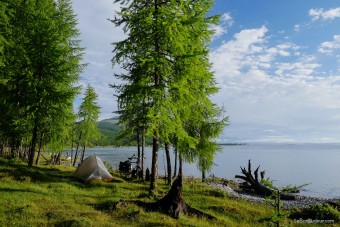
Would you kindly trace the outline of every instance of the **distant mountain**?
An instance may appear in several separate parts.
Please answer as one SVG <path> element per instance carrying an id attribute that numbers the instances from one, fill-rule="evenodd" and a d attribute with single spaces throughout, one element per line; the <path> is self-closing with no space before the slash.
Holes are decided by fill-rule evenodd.
<path id="1" fill-rule="evenodd" d="M 98 127 L 102 135 L 102 137 L 96 142 L 95 146 L 137 146 L 137 142 L 135 136 L 136 135 L 127 136 L 123 138 L 118 138 L 120 133 L 122 129 L 122 126 L 118 124 L 118 119 L 116 118 L 110 118 L 112 119 L 107 119 L 99 121 L 98 123 Z M 145 140 L 146 144 L 148 145 L 152 144 L 152 138 L 148 135 Z"/>
<path id="2" fill-rule="evenodd" d="M 112 131 L 116 132 L 121 130 L 123 128 L 119 125 L 118 124 L 118 119 L 116 118 L 110 118 L 112 119 L 107 119 L 99 121 L 98 124 L 98 128 L 103 131 Z"/>
<path id="3" fill-rule="evenodd" d="M 122 129 L 121 125 L 118 124 L 118 119 L 116 118 L 110 118 L 112 119 L 107 119 L 99 121 L 98 123 L 98 127 L 102 135 L 102 137 L 97 141 L 96 146 L 127 146 L 134 145 L 136 142 L 131 139 L 133 138 L 127 138 L 118 140 L 118 136 L 120 132 Z"/>

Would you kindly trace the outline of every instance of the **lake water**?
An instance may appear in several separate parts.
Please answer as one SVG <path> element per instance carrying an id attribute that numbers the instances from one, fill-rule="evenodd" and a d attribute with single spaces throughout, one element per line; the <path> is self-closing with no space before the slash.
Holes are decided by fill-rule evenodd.
<path id="1" fill-rule="evenodd" d="M 227 179 L 234 179 L 234 176 L 241 173 L 240 166 L 247 167 L 248 161 L 251 158 L 253 171 L 261 164 L 260 171 L 266 170 L 266 177 L 270 177 L 275 186 L 296 185 L 300 185 L 308 183 L 301 192 L 302 195 L 330 198 L 340 198 L 340 144 L 247 144 L 249 145 L 231 146 L 223 146 L 222 152 L 218 153 L 215 158 L 215 164 L 208 175 L 214 174 L 215 176 Z M 95 148 L 87 150 L 87 155 L 94 153 L 104 161 L 108 162 L 116 169 L 118 169 L 119 162 L 125 160 L 130 156 L 137 153 L 136 147 L 129 147 L 127 148 Z M 183 170 L 184 176 L 191 176 L 200 177 L 201 175 L 195 164 L 185 164 Z M 159 174 L 164 175 L 166 162 L 164 155 L 164 151 L 160 149 L 159 156 Z M 145 160 L 146 166 L 150 168 L 151 164 L 151 148 L 146 148 Z"/>

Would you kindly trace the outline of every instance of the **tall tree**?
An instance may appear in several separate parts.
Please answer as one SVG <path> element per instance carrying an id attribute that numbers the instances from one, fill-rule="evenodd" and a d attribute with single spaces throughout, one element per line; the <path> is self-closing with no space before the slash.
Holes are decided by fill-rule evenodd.
<path id="1" fill-rule="evenodd" d="M 129 34 L 128 38 L 120 42 L 115 43 L 113 63 L 121 64 L 127 73 L 115 76 L 125 82 L 117 87 L 119 108 L 123 109 L 121 118 L 129 118 L 129 113 L 136 113 L 140 108 L 139 104 L 143 100 L 147 107 L 145 111 L 146 133 L 153 137 L 153 144 L 150 191 L 155 190 L 158 170 L 158 163 L 157 165 L 159 140 L 169 144 L 174 137 L 177 142 L 176 146 L 181 154 L 190 157 L 190 152 L 194 151 L 200 139 L 189 132 L 189 122 L 196 123 L 200 120 L 193 121 L 192 118 L 202 119 L 203 109 L 211 111 L 214 106 L 209 99 L 210 95 L 214 94 L 217 90 L 209 62 L 207 45 L 213 32 L 208 29 L 210 25 L 217 22 L 218 16 L 206 16 L 213 3 L 213 0 L 186 1 L 158 0 L 117 0 L 114 2 L 125 3 L 118 15 L 112 22 L 117 26 L 124 26 L 125 32 Z"/>
<path id="2" fill-rule="evenodd" d="M 8 46 L 9 38 L 10 37 L 9 32 L 10 34 L 9 25 L 9 17 L 8 15 L 9 11 L 6 2 L 0 2 L 0 88 L 5 85 L 6 79 L 5 65 L 6 61 L 5 54 L 5 47 Z M 0 110 L 1 117 L 0 122 L 0 155 L 4 150 L 4 149 L 6 141 L 5 124 L 6 124 L 3 111 Z M 6 95 L 4 92 L 0 92 L 0 109 L 2 108 L 6 109 L 4 105 L 1 105 L 2 101 Z"/>
<path id="3" fill-rule="evenodd" d="M 23 84 L 27 83 L 29 60 L 25 52 L 24 45 L 27 39 L 22 29 L 24 21 L 23 14 L 24 16 L 24 7 L 27 13 L 32 10 L 28 5 L 29 4 L 24 5 L 23 1 L 13 1 L 5 0 L 1 3 L 7 6 L 7 12 L 10 12 L 9 17 L 8 27 L 2 27 L 2 34 L 6 34 L 7 37 L 10 37 L 6 45 L 2 46 L 6 63 L 0 71 L 2 79 L 7 82 L 6 84 L 0 83 L 0 90 L 4 92 L 0 92 L 0 109 L 1 119 L 0 128 L 4 140 L 7 140 L 11 147 L 12 154 L 14 154 L 16 149 L 19 145 L 18 145 L 23 138 L 28 136 L 28 131 L 31 129 L 27 119 L 26 108 L 23 108 L 25 89 L 26 89 Z M 5 21 L 1 21 L 3 25 Z"/>
<path id="4" fill-rule="evenodd" d="M 39 139 L 40 132 L 52 129 L 50 122 L 57 121 L 59 117 L 64 117 L 69 113 L 69 109 L 78 90 L 74 85 L 78 78 L 84 66 L 80 64 L 83 49 L 79 45 L 79 41 L 76 39 L 79 33 L 76 27 L 77 23 L 75 16 L 72 10 L 70 0 L 20 0 L 16 1 L 7 1 L 13 12 L 11 19 L 11 24 L 13 40 L 7 51 L 9 65 L 7 69 L 8 79 L 5 89 L 7 96 L 2 100 L 1 105 L 7 105 L 9 113 L 13 112 L 17 113 L 5 119 L 12 124 L 13 128 L 18 128 L 24 131 L 28 130 L 30 133 L 30 143 L 29 166 L 32 166 L 36 149 L 36 145 Z"/>
<path id="5" fill-rule="evenodd" d="M 97 126 L 100 110 L 100 108 L 97 103 L 97 95 L 94 89 L 89 85 L 88 85 L 86 90 L 84 99 L 79 108 L 78 117 L 80 121 L 78 125 L 79 132 L 80 138 L 79 136 L 79 141 L 83 148 L 81 161 L 83 161 L 87 146 L 93 146 L 93 143 L 99 138 L 101 134 Z"/>

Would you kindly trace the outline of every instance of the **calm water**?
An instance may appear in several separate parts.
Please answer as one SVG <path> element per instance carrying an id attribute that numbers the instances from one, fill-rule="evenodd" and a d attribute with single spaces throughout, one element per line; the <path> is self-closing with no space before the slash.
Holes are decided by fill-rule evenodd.
<path id="1" fill-rule="evenodd" d="M 340 198 L 340 144 L 251 144 L 242 146 L 223 146 L 222 152 L 217 154 L 214 162 L 214 166 L 209 174 L 228 179 L 234 179 L 234 176 L 241 173 L 240 166 L 244 167 L 248 165 L 248 160 L 252 159 L 252 167 L 254 171 L 258 165 L 261 165 L 260 171 L 266 170 L 266 177 L 270 177 L 276 186 L 293 185 L 301 185 L 307 183 L 311 183 L 300 193 L 304 195 L 331 198 Z M 113 167 L 117 169 L 120 161 L 126 160 L 128 157 L 137 152 L 137 148 L 132 147 L 128 148 L 96 148 L 87 150 L 87 155 L 94 153 L 104 161 L 109 162 Z M 184 167 L 184 175 L 191 176 L 200 177 L 201 175 L 195 164 L 191 165 L 186 164 Z M 159 159 L 159 174 L 164 176 L 165 162 L 164 153 L 161 149 Z M 145 158 L 146 166 L 150 168 L 151 164 L 151 148 L 147 148 Z"/>

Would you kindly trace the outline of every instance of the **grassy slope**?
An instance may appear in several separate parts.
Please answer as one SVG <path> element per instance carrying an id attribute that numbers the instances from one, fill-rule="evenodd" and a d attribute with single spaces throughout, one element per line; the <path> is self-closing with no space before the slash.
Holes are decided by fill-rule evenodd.
<path id="1" fill-rule="evenodd" d="M 126 182 L 114 173 L 115 180 L 109 183 L 101 182 L 95 182 L 91 184 L 83 184 L 73 177 L 74 168 L 62 166 L 41 166 L 28 169 L 25 164 L 20 164 L 0 158 L 0 226 L 112 226 L 209 226 L 268 226 L 269 223 L 259 223 L 260 219 L 272 214 L 272 208 L 261 205 L 253 205 L 243 201 L 229 198 L 221 191 L 212 189 L 206 185 L 197 182 L 193 179 L 187 179 L 184 190 L 184 197 L 187 203 L 194 207 L 217 217 L 217 221 L 210 221 L 200 218 L 187 216 L 182 214 L 179 220 L 175 220 L 164 214 L 156 212 L 147 212 L 141 208 L 131 203 L 119 202 L 125 200 L 137 200 L 152 202 L 153 198 L 148 197 L 148 183 Z M 159 180 L 159 198 L 167 192 L 168 188 Z"/>

